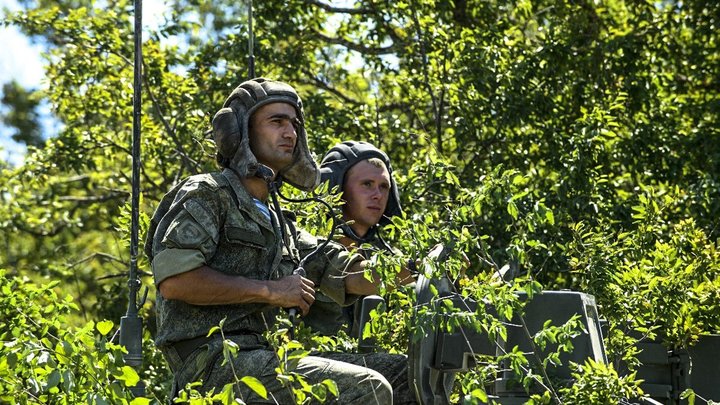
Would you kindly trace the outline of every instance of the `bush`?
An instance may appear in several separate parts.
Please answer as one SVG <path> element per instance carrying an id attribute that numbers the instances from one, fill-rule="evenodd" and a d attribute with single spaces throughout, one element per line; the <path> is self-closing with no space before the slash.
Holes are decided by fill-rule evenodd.
<path id="1" fill-rule="evenodd" d="M 122 356 L 124 349 L 108 340 L 114 325 L 112 321 L 90 322 L 79 328 L 67 326 L 66 315 L 78 309 L 69 297 L 59 298 L 53 289 L 59 285 L 58 281 L 39 286 L 19 277 L 7 278 L 4 270 L 0 270 L 0 316 L 3 320 L 3 328 L 0 332 L 0 401 L 7 403 L 32 404 L 61 403 L 116 404 L 145 404 L 150 402 L 145 398 L 132 399 L 128 387 L 133 386 L 139 382 L 139 377 L 135 370 L 124 364 Z"/>

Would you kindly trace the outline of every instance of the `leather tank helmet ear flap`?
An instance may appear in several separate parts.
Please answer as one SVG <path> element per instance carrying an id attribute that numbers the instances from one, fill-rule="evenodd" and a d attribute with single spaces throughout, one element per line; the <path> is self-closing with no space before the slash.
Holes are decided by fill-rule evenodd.
<path id="1" fill-rule="evenodd" d="M 216 144 L 218 164 L 233 169 L 241 176 L 246 177 L 255 176 L 260 166 L 249 145 L 249 125 L 252 114 L 261 107 L 268 104 L 280 102 L 290 104 L 295 108 L 299 123 L 297 131 L 297 140 L 292 163 L 278 172 L 277 177 L 297 188 L 306 191 L 314 189 L 319 183 L 320 176 L 318 167 L 311 155 L 308 146 L 302 102 L 294 88 L 285 83 L 263 78 L 256 78 L 242 83 L 236 87 L 213 118 L 213 136 Z"/>
<path id="2" fill-rule="evenodd" d="M 323 158 L 320 165 L 320 174 L 322 183 L 329 182 L 329 189 L 336 187 L 342 192 L 346 173 L 353 166 L 359 162 L 365 160 L 372 158 L 378 158 L 384 163 L 389 173 L 391 186 L 390 194 L 384 214 L 380 221 L 379 225 L 385 225 L 391 223 L 391 217 L 402 213 L 399 192 L 393 176 L 393 170 L 388 155 L 370 143 L 361 141 L 344 141 L 332 147 Z"/>

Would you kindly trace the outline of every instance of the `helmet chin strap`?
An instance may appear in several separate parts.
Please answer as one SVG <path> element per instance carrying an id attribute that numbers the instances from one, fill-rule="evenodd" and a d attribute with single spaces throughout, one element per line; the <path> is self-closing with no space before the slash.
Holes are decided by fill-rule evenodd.
<path id="1" fill-rule="evenodd" d="M 261 164 L 259 164 L 257 169 L 255 173 L 255 177 L 258 177 L 264 180 L 265 180 L 268 185 L 269 186 L 271 182 L 272 182 L 275 175 L 274 171 L 272 169 L 265 165 Z"/>

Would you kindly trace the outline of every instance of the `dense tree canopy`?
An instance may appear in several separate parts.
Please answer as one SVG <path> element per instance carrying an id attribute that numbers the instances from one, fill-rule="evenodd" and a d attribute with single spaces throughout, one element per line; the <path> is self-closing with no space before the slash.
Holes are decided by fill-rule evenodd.
<path id="1" fill-rule="evenodd" d="M 607 347 L 613 359 L 627 357 L 626 336 L 633 330 L 657 335 L 672 347 L 688 347 L 702 334 L 720 332 L 720 226 L 720 3 L 713 1 L 646 1 L 360 0 L 339 5 L 319 0 L 254 1 L 254 53 L 257 75 L 283 80 L 297 86 L 304 102 L 311 150 L 319 157 L 338 140 L 369 140 L 388 153 L 396 170 L 406 216 L 389 235 L 409 255 L 421 255 L 437 242 L 455 243 L 450 266 L 456 271 L 463 251 L 471 261 L 464 284 L 469 293 L 485 296 L 498 293 L 488 283 L 494 273 L 508 267 L 519 277 L 508 288 L 568 288 L 593 294 L 611 327 Z M 24 1 L 27 9 L 3 19 L 49 45 L 44 86 L 32 94 L 6 83 L 3 101 L 17 112 L 9 118 L 30 147 L 22 166 L 2 165 L 0 264 L 8 277 L 26 277 L 38 283 L 60 281 L 54 288 L 74 297 L 83 321 L 118 320 L 125 309 L 129 244 L 133 67 L 132 1 L 107 1 Z M 143 228 L 161 196 L 183 177 L 214 168 L 214 147 L 207 134 L 212 116 L 232 89 L 248 77 L 249 42 L 247 2 L 174 0 L 160 28 L 145 32 L 143 47 L 141 214 Z M 43 98 L 62 125 L 58 135 L 39 145 L 34 107 Z M 151 320 L 154 289 L 147 259 L 141 256 L 142 282 L 152 290 L 143 314 Z M 300 222 L 317 233 L 325 231 L 306 207 L 296 206 Z M 402 347 L 401 339 L 388 337 L 388 346 Z"/>

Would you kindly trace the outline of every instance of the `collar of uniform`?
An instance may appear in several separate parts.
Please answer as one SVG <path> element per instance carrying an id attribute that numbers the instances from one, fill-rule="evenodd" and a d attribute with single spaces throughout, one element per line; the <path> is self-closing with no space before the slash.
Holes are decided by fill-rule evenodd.
<path id="1" fill-rule="evenodd" d="M 346 224 L 339 226 L 344 235 L 348 237 L 356 242 L 360 245 L 367 243 L 372 243 L 376 240 L 377 232 L 377 226 L 374 226 L 368 229 L 367 233 L 362 237 L 358 236 L 350 226 Z"/>
<path id="2" fill-rule="evenodd" d="M 236 196 L 238 201 L 238 208 L 246 213 L 256 222 L 268 230 L 274 232 L 272 225 L 269 219 L 263 215 L 255 205 L 252 197 L 241 183 L 239 178 L 232 170 L 225 168 L 222 172 L 223 176 L 227 179 L 228 183 Z"/>

